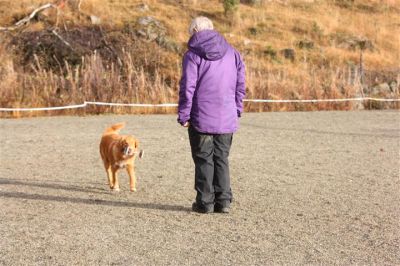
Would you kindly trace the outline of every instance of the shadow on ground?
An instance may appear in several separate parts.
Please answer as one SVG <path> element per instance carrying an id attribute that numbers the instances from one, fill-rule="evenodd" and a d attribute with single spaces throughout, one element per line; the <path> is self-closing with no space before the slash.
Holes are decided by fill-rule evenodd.
<path id="1" fill-rule="evenodd" d="M 108 194 L 107 192 L 98 188 L 92 187 L 81 187 L 70 185 L 66 185 L 50 183 L 45 183 L 41 181 L 38 181 L 34 182 L 21 179 L 8 179 L 0 178 L 0 185 L 11 185 L 26 186 L 44 188 L 57 189 L 69 191 L 82 192 L 91 193 Z"/>
<path id="2" fill-rule="evenodd" d="M 171 211 L 177 211 L 190 212 L 190 208 L 182 206 L 174 205 L 170 205 L 154 203 L 140 203 L 134 202 L 114 201 L 99 199 L 89 199 L 73 197 L 59 196 L 48 195 L 38 194 L 32 194 L 21 192 L 6 192 L 0 191 L 0 197 L 7 198 L 15 198 L 31 200 L 41 200 L 45 201 L 66 202 L 81 204 L 107 206 L 136 208 L 156 210 Z M 60 189 L 70 191 L 93 193 L 106 194 L 110 194 L 106 192 L 95 191 L 91 188 L 82 188 L 74 186 L 44 183 L 39 183 L 21 180 L 10 179 L 0 179 L 0 185 L 19 185 L 36 187 L 45 188 Z"/>

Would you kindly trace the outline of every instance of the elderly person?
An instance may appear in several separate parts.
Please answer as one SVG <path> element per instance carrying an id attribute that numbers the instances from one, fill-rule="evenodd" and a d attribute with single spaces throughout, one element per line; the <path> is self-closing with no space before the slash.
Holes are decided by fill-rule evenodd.
<path id="1" fill-rule="evenodd" d="M 178 122 L 183 126 L 188 128 L 192 156 L 195 166 L 195 189 L 197 193 L 196 200 L 192 206 L 193 211 L 201 213 L 209 213 L 216 212 L 228 214 L 232 200 L 232 193 L 230 184 L 229 165 L 228 158 L 234 132 L 238 129 L 238 120 L 243 110 L 243 99 L 245 95 L 245 68 L 241 56 L 213 27 L 212 21 L 205 17 L 197 17 L 192 21 L 189 30 L 191 37 L 188 43 L 188 49 L 183 58 L 183 67 L 180 85 L 178 115 Z"/>

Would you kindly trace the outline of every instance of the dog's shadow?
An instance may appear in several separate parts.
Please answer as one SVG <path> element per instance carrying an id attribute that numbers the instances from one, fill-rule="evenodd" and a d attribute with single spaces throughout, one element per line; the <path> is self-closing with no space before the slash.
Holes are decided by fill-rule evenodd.
<path id="1" fill-rule="evenodd" d="M 116 201 L 100 199 L 84 198 L 70 197 L 39 194 L 33 194 L 22 192 L 16 192 L 0 191 L 0 197 L 9 198 L 15 198 L 33 200 L 38 200 L 62 202 L 67 202 L 80 204 L 99 205 L 117 207 L 126 207 L 156 210 L 190 212 L 190 208 L 182 206 L 153 203 L 145 203 L 121 201 Z M 60 189 L 70 191 L 84 192 L 91 193 L 109 194 L 111 193 L 99 189 L 91 188 L 81 188 L 76 186 L 62 185 L 59 184 L 39 183 L 23 180 L 7 179 L 0 178 L 0 185 L 20 185 L 38 187 L 43 188 Z"/>
<path id="2" fill-rule="evenodd" d="M 92 193 L 105 194 L 109 194 L 104 190 L 91 186 L 92 187 L 87 186 L 87 184 L 80 186 L 69 185 L 65 185 L 57 183 L 54 183 L 57 181 L 52 181 L 52 183 L 47 183 L 40 181 L 31 181 L 20 179 L 10 179 L 0 178 L 0 185 L 13 185 L 24 186 L 35 187 L 44 188 L 57 189 L 69 191 L 81 192 Z M 67 182 L 62 182 L 65 183 Z"/>

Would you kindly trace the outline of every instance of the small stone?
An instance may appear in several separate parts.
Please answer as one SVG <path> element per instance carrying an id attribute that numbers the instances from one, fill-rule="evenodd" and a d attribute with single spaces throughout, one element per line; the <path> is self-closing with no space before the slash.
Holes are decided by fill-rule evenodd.
<path id="1" fill-rule="evenodd" d="M 142 12 L 146 12 L 150 10 L 149 6 L 146 4 L 141 4 L 140 6 L 139 4 L 138 11 Z"/>
<path id="2" fill-rule="evenodd" d="M 371 96 L 384 96 L 382 97 L 389 96 L 392 92 L 392 90 L 389 84 L 387 83 L 380 83 L 382 84 L 375 85 L 375 86 L 371 88 L 370 93 Z"/>
<path id="3" fill-rule="evenodd" d="M 248 39 L 245 39 L 244 42 L 245 47 L 246 46 L 250 44 L 252 42 Z"/>
<path id="4" fill-rule="evenodd" d="M 91 23 L 94 25 L 100 25 L 101 23 L 101 19 L 99 17 L 92 15 L 90 15 Z"/>
<path id="5" fill-rule="evenodd" d="M 297 46 L 301 49 L 313 49 L 314 47 L 314 42 L 310 40 L 304 39 L 305 40 L 301 40 L 297 42 Z"/>
<path id="6" fill-rule="evenodd" d="M 141 25 L 146 26 L 150 24 L 154 24 L 158 26 L 160 25 L 160 22 L 156 19 L 150 16 L 145 16 L 147 17 L 142 17 L 138 19 L 138 23 Z"/>

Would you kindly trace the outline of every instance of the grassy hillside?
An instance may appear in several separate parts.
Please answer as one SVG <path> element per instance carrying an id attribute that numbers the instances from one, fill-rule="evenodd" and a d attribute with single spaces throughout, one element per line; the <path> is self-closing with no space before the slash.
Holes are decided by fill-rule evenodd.
<path id="1" fill-rule="evenodd" d="M 61 0 L 54 2 L 58 8 L 48 9 L 36 16 L 30 23 L 12 31 L 0 31 L 0 107 L 22 107 L 51 106 L 78 103 L 88 100 L 122 102 L 144 102 L 149 103 L 176 102 L 180 72 L 181 57 L 184 52 L 188 38 L 188 25 L 193 17 L 203 15 L 213 20 L 215 26 L 244 57 L 247 69 L 247 98 L 288 99 L 335 98 L 361 96 L 398 97 L 400 78 L 400 21 L 400 3 L 396 0 L 342 0 L 264 1 L 259 5 L 241 4 L 235 14 L 225 15 L 222 2 L 212 0 L 151 0 L 145 1 L 123 0 Z M 31 0 L 11 1 L 0 0 L 0 27 L 11 26 L 48 1 Z M 284 110 L 350 109 L 355 107 L 350 103 L 296 104 L 249 104 L 245 107 L 249 111 Z M 92 107 L 69 113 L 118 112 L 170 112 L 175 110 L 108 109 Z M 383 107 L 373 103 L 365 103 L 367 108 L 378 108 Z M 362 50 L 362 69 L 359 61 Z"/>

